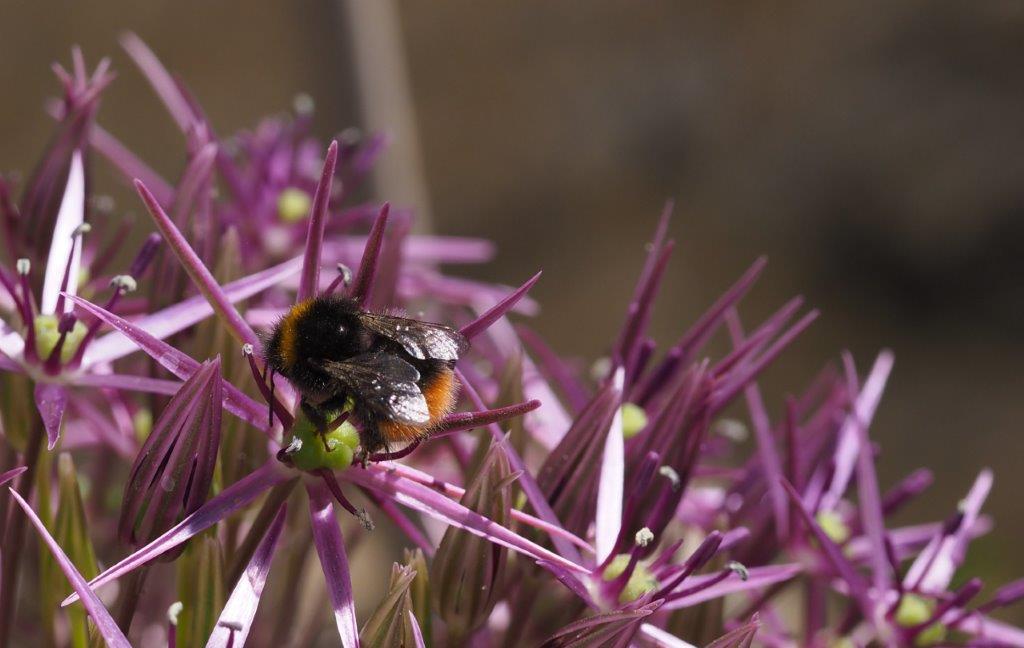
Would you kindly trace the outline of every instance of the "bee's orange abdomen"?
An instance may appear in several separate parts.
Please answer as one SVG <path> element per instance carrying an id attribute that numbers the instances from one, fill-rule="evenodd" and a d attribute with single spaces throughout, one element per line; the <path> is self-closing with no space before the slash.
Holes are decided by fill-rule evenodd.
<path id="1" fill-rule="evenodd" d="M 430 416 L 429 424 L 418 426 L 390 421 L 382 421 L 377 425 L 381 434 L 387 442 L 410 442 L 423 437 L 448 414 L 454 409 L 457 392 L 457 383 L 452 369 L 445 367 L 426 378 L 421 386 L 421 390 L 427 403 Z"/>

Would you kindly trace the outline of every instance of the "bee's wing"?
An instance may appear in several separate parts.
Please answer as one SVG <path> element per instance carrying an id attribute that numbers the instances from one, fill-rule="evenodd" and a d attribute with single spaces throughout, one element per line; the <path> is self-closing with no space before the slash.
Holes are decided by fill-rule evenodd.
<path id="1" fill-rule="evenodd" d="M 346 390 L 363 406 L 379 417 L 402 423 L 420 425 L 428 423 L 430 419 L 429 409 L 425 398 L 417 385 L 420 375 L 414 367 L 396 355 L 384 352 L 371 352 L 341 362 L 326 360 L 319 363 L 323 370 L 343 384 Z"/>
<path id="2" fill-rule="evenodd" d="M 447 326 L 399 317 L 370 313 L 362 313 L 360 317 L 363 325 L 374 333 L 400 344 L 409 355 L 418 359 L 430 359 L 452 361 L 456 360 L 467 351 L 469 344 L 465 337 L 459 332 Z"/>

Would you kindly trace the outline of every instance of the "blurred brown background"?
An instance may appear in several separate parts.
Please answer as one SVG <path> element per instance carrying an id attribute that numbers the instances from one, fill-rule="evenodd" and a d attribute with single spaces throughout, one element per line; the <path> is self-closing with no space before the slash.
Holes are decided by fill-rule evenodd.
<path id="1" fill-rule="evenodd" d="M 618 327 L 650 233 L 666 198 L 678 200 L 672 232 L 679 244 L 653 325 L 660 340 L 671 340 L 760 253 L 772 262 L 743 311 L 751 322 L 798 292 L 823 310 L 823 317 L 766 376 L 763 386 L 776 405 L 845 347 L 854 351 L 863 372 L 881 346 L 894 348 L 898 364 L 873 431 L 884 449 L 879 465 L 884 487 L 918 465 L 935 469 L 938 483 L 905 519 L 919 521 L 949 514 L 982 465 L 996 469 L 996 488 L 987 508 L 997 519 L 997 534 L 976 544 L 969 561 L 995 582 L 1024 573 L 1018 542 L 1024 533 L 1021 429 L 1024 215 L 1024 3 L 1014 0 L 972 2 L 849 0 L 749 3 L 473 2 L 397 2 L 434 231 L 493 239 L 501 250 L 495 264 L 468 270 L 473 276 L 516 284 L 540 267 L 546 272 L 534 294 L 545 307 L 535 324 L 562 352 L 591 360 L 604 352 Z M 350 13 L 332 1 L 272 2 L 75 2 L 4 0 L 0 6 L 0 169 L 29 169 L 52 126 L 40 106 L 58 87 L 47 67 L 80 43 L 90 61 L 110 54 L 120 75 L 104 100 L 100 121 L 157 168 L 173 178 L 184 156 L 180 135 L 115 41 L 121 30 L 133 29 L 187 82 L 221 133 L 253 125 L 258 116 L 287 109 L 299 91 L 316 98 L 318 131 L 325 138 L 347 126 L 368 123 L 359 111 Z M 414 162 L 391 160 L 408 171 Z"/>

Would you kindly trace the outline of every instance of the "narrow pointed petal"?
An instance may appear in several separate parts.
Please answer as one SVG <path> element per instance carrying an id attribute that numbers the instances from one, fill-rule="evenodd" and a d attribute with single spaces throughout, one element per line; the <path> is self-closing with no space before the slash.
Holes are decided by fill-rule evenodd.
<path id="1" fill-rule="evenodd" d="M 493 424 L 488 427 L 493 439 L 499 443 L 506 455 L 514 472 L 521 473 L 519 485 L 539 518 L 555 526 L 563 526 L 533 476 L 528 470 L 522 458 L 510 443 L 497 425 Z M 579 554 L 574 545 L 555 535 L 552 540 L 558 552 L 571 561 L 579 561 Z M 466 379 L 457 368 L 456 374 L 465 389 L 467 395 L 474 406 L 480 409 L 485 409 L 485 405 L 478 392 Z"/>
<path id="2" fill-rule="evenodd" d="M 36 383 L 34 393 L 36 405 L 44 424 L 46 430 L 49 450 L 54 448 L 59 438 L 63 417 L 68 401 L 68 393 L 66 387 L 51 383 Z"/>
<path id="3" fill-rule="evenodd" d="M 871 561 L 873 577 L 873 584 L 877 591 L 884 591 L 890 580 L 890 569 L 885 550 L 885 524 L 871 444 L 866 426 L 858 418 L 855 423 L 859 449 L 857 460 L 857 480 L 858 502 L 865 532 L 872 544 Z M 868 379 L 883 380 L 891 371 L 893 356 L 888 352 L 884 352 L 879 355 Z M 847 352 L 844 356 L 844 362 L 851 377 L 847 382 L 852 385 L 856 375 L 851 356 Z M 878 387 L 879 392 L 884 387 Z"/>
<path id="4" fill-rule="evenodd" d="M 760 460 L 768 482 L 777 539 L 781 540 L 787 535 L 789 528 L 789 509 L 785 492 L 781 487 L 782 467 L 779 451 L 775 443 L 768 414 L 760 391 L 755 380 L 751 381 L 744 391 L 757 443 Z M 735 309 L 729 309 L 726 318 L 728 327 L 734 348 L 740 347 L 745 339 L 743 329 Z"/>
<path id="5" fill-rule="evenodd" d="M 577 573 L 590 573 L 587 568 L 551 552 L 487 518 L 471 510 L 430 488 L 392 474 L 385 468 L 376 469 L 372 468 L 367 470 L 351 470 L 343 473 L 342 478 L 391 496 L 398 503 L 522 553 L 536 560 L 543 560 Z"/>
<path id="6" fill-rule="evenodd" d="M 632 360 L 645 333 L 650 320 L 655 298 L 674 248 L 674 243 L 670 241 L 661 246 L 651 248 L 647 264 L 636 287 L 633 299 L 627 308 L 627 318 L 613 352 L 613 359 L 624 366 Z"/>
<path id="7" fill-rule="evenodd" d="M 747 581 L 736 577 L 731 577 L 723 581 L 700 590 L 692 594 L 673 600 L 665 605 L 665 610 L 671 610 L 689 607 L 711 600 L 735 593 L 761 589 L 790 579 L 802 572 L 803 566 L 796 564 L 749 568 Z M 688 578 L 688 589 L 697 588 L 703 583 L 717 577 L 713 574 Z"/>
<path id="8" fill-rule="evenodd" d="M 751 381 L 770 364 L 801 334 L 816 320 L 820 313 L 816 310 L 812 310 L 780 336 L 761 356 L 749 363 L 740 367 L 728 377 L 725 384 L 717 390 L 710 405 L 711 413 L 717 413 L 722 409 Z"/>
<path id="9" fill-rule="evenodd" d="M 332 185 L 338 154 L 338 142 L 333 140 L 327 151 L 319 182 L 317 186 L 313 202 L 298 293 L 296 302 L 301 302 L 315 296 L 319 289 L 320 266 L 324 234 Z"/>
<path id="10" fill-rule="evenodd" d="M 642 620 L 650 616 L 661 606 L 661 602 L 654 602 L 635 609 L 616 610 L 595 615 L 572 623 L 562 628 L 542 643 L 541 648 L 585 648 L 593 646 L 611 646 L 628 645 L 629 640 Z"/>
<path id="11" fill-rule="evenodd" d="M 956 569 L 963 560 L 963 550 L 970 538 L 971 529 L 978 519 L 981 507 L 990 492 L 993 481 L 993 473 L 986 468 L 977 477 L 969 492 L 960 505 L 958 512 L 964 516 L 953 535 L 938 535 L 933 538 L 910 567 L 904 579 L 904 584 L 909 587 L 915 586 L 924 592 L 943 592 L 948 588 Z"/>
<path id="12" fill-rule="evenodd" d="M 656 646 L 660 648 L 698 648 L 687 642 L 652 624 L 645 623 L 640 626 L 640 634 L 646 637 Z"/>
<path id="13" fill-rule="evenodd" d="M 277 461 L 272 459 L 246 477 L 226 488 L 176 525 L 149 543 L 112 566 L 90 582 L 91 587 L 96 588 L 115 580 L 162 555 L 245 506 L 275 485 L 285 482 L 294 476 L 282 470 Z M 79 599 L 77 594 L 69 597 L 62 602 L 63 607 Z"/>
<path id="14" fill-rule="evenodd" d="M 750 648 L 754 637 L 761 626 L 756 614 L 751 621 L 731 631 L 709 644 L 706 648 Z"/>
<path id="15" fill-rule="evenodd" d="M 594 554 L 594 548 L 585 540 L 568 531 L 561 526 L 553 524 L 513 508 L 510 516 L 517 521 L 573 544 L 590 554 Z M 388 464 L 387 469 L 405 478 L 418 483 L 435 487 L 439 489 L 446 495 L 453 498 L 461 498 L 465 492 L 463 488 L 450 484 L 438 481 L 435 477 L 404 464 Z"/>
<path id="16" fill-rule="evenodd" d="M 53 314 L 58 304 L 61 287 L 66 268 L 70 279 L 66 291 L 70 294 L 77 293 L 77 282 L 81 260 L 81 237 L 76 233 L 85 221 L 85 174 L 81 151 L 76 150 L 72 155 L 67 182 L 54 226 L 48 258 L 46 266 L 40 304 L 40 309 L 43 314 Z M 65 301 L 63 308 L 64 312 L 69 312 L 73 306 Z"/>
<path id="17" fill-rule="evenodd" d="M 131 648 L 131 645 L 98 597 L 48 531 L 43 523 L 23 498 L 14 489 L 9 489 L 12 496 L 28 517 L 77 594 L 81 599 L 86 610 L 92 618 L 98 632 L 110 648 Z"/>
<path id="18" fill-rule="evenodd" d="M 169 206 L 174 199 L 174 189 L 168 182 L 140 159 L 110 133 L 99 126 L 95 124 L 89 133 L 89 142 L 92 148 L 108 159 L 121 173 L 121 175 L 129 181 L 136 179 L 142 180 L 162 205 Z"/>
<path id="19" fill-rule="evenodd" d="M 140 181 L 136 181 L 135 186 L 159 230 L 177 257 L 197 288 L 206 298 L 232 334 L 243 344 L 248 343 L 257 348 L 261 348 L 260 340 L 249 325 L 234 307 L 222 288 L 154 197 Z"/>
<path id="20" fill-rule="evenodd" d="M 446 416 L 431 435 L 432 439 L 458 431 L 477 428 L 520 416 L 535 410 L 542 404 L 539 400 L 532 400 L 521 403 L 489 410 L 471 412 L 459 412 Z"/>
<path id="21" fill-rule="evenodd" d="M 156 338 L 123 319 L 79 297 L 71 297 L 77 306 L 118 330 L 170 372 L 183 380 L 191 376 L 199 367 L 199 362 L 168 344 Z M 266 406 L 257 403 L 228 382 L 224 382 L 224 407 L 231 413 L 261 430 L 267 433 Z"/>
<path id="22" fill-rule="evenodd" d="M 995 619 L 982 615 L 971 615 L 956 627 L 959 630 L 971 633 L 979 640 L 988 640 L 992 643 L 980 642 L 977 645 L 989 648 L 998 648 L 1009 647 L 1024 648 L 1024 630 Z"/>
<path id="23" fill-rule="evenodd" d="M 360 304 L 364 304 L 369 299 L 384 239 L 384 234 L 388 220 L 390 208 L 389 203 L 384 203 L 370 231 L 364 251 L 350 291 L 350 296 Z"/>
<path id="24" fill-rule="evenodd" d="M 867 584 L 846 557 L 839 546 L 824 532 L 819 524 L 805 507 L 800 497 L 789 483 L 783 480 L 782 483 L 796 510 L 822 549 L 826 558 L 840 578 L 845 581 L 849 591 L 849 596 L 858 604 L 863 615 L 868 619 L 873 619 L 874 607 L 868 597 Z"/>
<path id="25" fill-rule="evenodd" d="M 486 263 L 495 257 L 495 247 L 492 242 L 484 239 L 449 236 L 413 235 L 405 240 L 402 252 L 404 262 L 418 264 L 473 264 Z M 346 236 L 344 239 L 324 242 L 324 255 L 329 258 L 358 259 L 368 243 L 368 237 Z"/>
<path id="26" fill-rule="evenodd" d="M 168 111 L 183 133 L 190 133 L 197 118 L 187 98 L 184 96 L 174 78 L 162 64 L 150 48 L 135 34 L 131 32 L 125 32 L 120 39 L 121 45 L 133 60 L 164 104 Z"/>
<path id="27" fill-rule="evenodd" d="M 317 484 L 308 488 L 313 539 L 326 581 L 342 646 L 346 648 L 358 648 L 360 643 L 347 556 L 338 521 L 334 512 L 333 500 L 323 485 Z"/>
<path id="28" fill-rule="evenodd" d="M 621 366 L 616 370 L 613 380 L 614 389 L 618 394 L 619 407 L 617 407 L 606 438 L 598 486 L 595 539 L 597 564 L 603 564 L 614 550 L 622 526 L 625 470 L 625 454 L 621 400 L 626 372 Z"/>
<path id="29" fill-rule="evenodd" d="M 413 644 L 414 648 L 426 648 L 426 646 L 418 620 L 412 610 L 408 610 L 409 623 L 413 634 Z"/>
<path id="30" fill-rule="evenodd" d="M 285 520 L 286 506 L 282 504 L 263 538 L 238 581 L 222 611 L 217 623 L 206 644 L 206 648 L 225 648 L 245 645 L 262 593 Z"/>
<path id="31" fill-rule="evenodd" d="M 838 447 L 835 454 L 835 472 L 827 492 L 822 496 L 820 509 L 832 510 L 844 494 L 855 469 L 859 451 L 871 452 L 870 448 L 861 449 L 858 433 L 859 428 L 868 429 L 879 404 L 893 364 L 892 354 L 884 353 L 879 355 L 855 402 L 853 409 L 839 433 Z"/>
<path id="32" fill-rule="evenodd" d="M 197 323 L 214 313 L 214 309 L 203 295 L 198 295 L 133 321 L 133 325 L 158 339 L 164 339 Z M 282 263 L 225 285 L 223 291 L 229 302 L 233 304 L 249 298 L 294 276 L 301 268 L 301 257 L 296 257 Z M 83 360 L 83 367 L 108 362 L 124 357 L 138 348 L 133 342 L 120 333 L 112 332 L 99 338 L 89 345 Z"/>
<path id="33" fill-rule="evenodd" d="M 471 339 L 485 330 L 509 311 L 520 301 L 539 279 L 542 273 L 538 272 L 521 286 L 478 317 L 472 322 L 462 327 L 460 331 L 467 339 Z"/>
<path id="34" fill-rule="evenodd" d="M 75 385 L 99 388 L 107 388 L 149 393 L 172 395 L 182 386 L 180 381 L 153 378 L 142 376 L 115 374 L 84 374 L 74 378 Z"/>
<path id="35" fill-rule="evenodd" d="M 27 470 L 27 467 L 23 466 L 20 466 L 7 471 L 0 474 L 0 486 L 2 486 Z"/>

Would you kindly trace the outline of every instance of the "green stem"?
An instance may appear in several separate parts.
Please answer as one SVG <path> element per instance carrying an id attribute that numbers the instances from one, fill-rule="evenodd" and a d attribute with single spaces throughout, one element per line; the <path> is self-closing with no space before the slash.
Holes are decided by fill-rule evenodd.
<path id="1" fill-rule="evenodd" d="M 3 545 L 2 570 L 0 577 L 0 648 L 7 648 L 10 644 L 10 633 L 17 607 L 20 571 L 18 568 L 24 543 L 26 517 L 21 511 L 9 511 L 10 518 L 6 526 Z M 17 491 L 26 501 L 30 500 L 35 480 L 35 473 L 41 450 L 43 434 L 43 425 L 41 420 L 37 420 L 33 426 L 26 449 L 25 460 L 26 472 L 22 474 Z"/>

